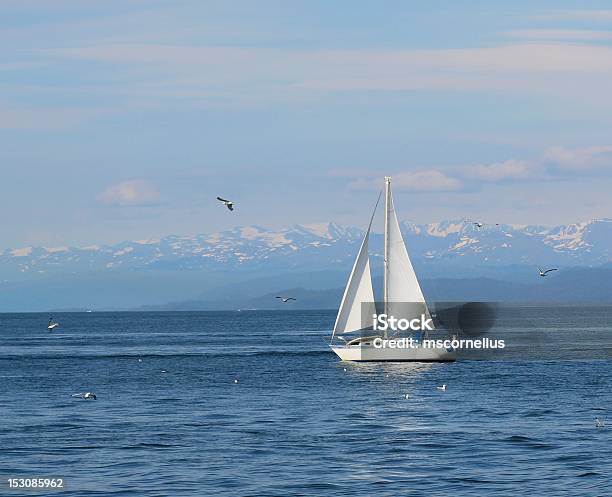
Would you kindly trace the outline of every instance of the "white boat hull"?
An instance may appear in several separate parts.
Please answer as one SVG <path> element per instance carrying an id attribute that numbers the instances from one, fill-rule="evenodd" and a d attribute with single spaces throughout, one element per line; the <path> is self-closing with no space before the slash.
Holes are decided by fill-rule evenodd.
<path id="1" fill-rule="evenodd" d="M 375 362 L 404 362 L 408 361 L 413 362 L 452 362 L 456 360 L 456 350 L 450 351 L 443 349 L 416 347 L 414 348 L 379 348 L 369 345 L 358 345 L 346 346 L 332 346 L 332 350 L 344 361 Z"/>

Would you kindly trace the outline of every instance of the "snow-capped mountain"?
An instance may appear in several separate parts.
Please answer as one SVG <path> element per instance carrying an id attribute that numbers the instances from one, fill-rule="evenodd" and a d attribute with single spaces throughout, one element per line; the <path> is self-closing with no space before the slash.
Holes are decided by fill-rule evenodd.
<path id="1" fill-rule="evenodd" d="M 244 300 L 278 290 L 299 287 L 312 290 L 343 288 L 363 235 L 363 230 L 329 223 L 320 225 L 297 225 L 281 230 L 272 230 L 254 226 L 242 227 L 218 233 L 189 236 L 169 236 L 156 240 L 127 241 L 113 245 L 73 247 L 23 247 L 0 251 L 0 311 L 70 308 L 116 309 L 186 300 L 218 301 L 223 298 L 232 303 L 238 297 Z M 486 225 L 479 229 L 467 219 L 421 225 L 403 223 L 401 227 L 419 278 L 432 282 L 449 278 L 493 278 L 499 287 L 508 289 L 514 283 L 539 280 L 534 266 L 611 266 L 612 219 L 594 221 L 557 227 L 496 225 Z M 379 280 L 382 267 L 382 235 L 374 233 L 371 238 L 372 272 Z M 481 293 L 488 294 L 480 282 L 475 283 Z"/>
<path id="2" fill-rule="evenodd" d="M 280 230 L 270 230 L 255 226 L 241 227 L 219 233 L 190 236 L 167 236 L 161 239 L 129 241 L 107 246 L 60 247 L 30 247 L 7 249 L 0 253 L 0 277 L 6 281 L 30 276 L 61 273 L 74 274 L 93 271 L 168 270 L 190 270 L 255 271 L 262 269 L 283 271 L 343 269 L 351 264 L 363 234 L 361 229 L 330 224 L 296 225 Z M 541 265 L 592 266 L 609 263 L 612 259 L 612 218 L 554 227 L 507 225 L 484 225 L 481 229 L 468 220 L 446 221 L 423 225 L 402 223 L 402 230 L 412 258 L 417 266 L 442 265 L 445 271 L 453 267 L 460 269 L 475 266 Z M 372 234 L 371 249 L 374 259 L 380 258 L 382 251 L 382 234 Z"/>

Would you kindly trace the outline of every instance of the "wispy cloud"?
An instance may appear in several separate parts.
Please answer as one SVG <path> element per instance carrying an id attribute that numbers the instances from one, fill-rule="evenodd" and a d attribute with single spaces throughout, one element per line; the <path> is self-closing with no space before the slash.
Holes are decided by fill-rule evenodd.
<path id="1" fill-rule="evenodd" d="M 144 180 L 133 180 L 119 183 L 109 187 L 97 196 L 98 200 L 106 204 L 111 205 L 127 206 L 146 205 L 154 204 L 159 200 L 160 196 L 159 192 L 153 184 Z"/>
<path id="2" fill-rule="evenodd" d="M 0 101 L 0 129 L 33 130 L 49 130 L 68 129 L 80 124 L 85 121 L 101 117 L 109 113 L 108 109 L 77 107 L 54 107 L 25 105 L 21 106 Z"/>
<path id="3" fill-rule="evenodd" d="M 557 146 L 545 150 L 540 156 L 530 159 L 510 159 L 489 164 L 455 166 L 442 169 L 421 169 L 414 171 L 405 171 L 392 174 L 394 189 L 403 191 L 422 192 L 476 191 L 492 184 L 504 184 L 522 182 L 536 182 L 572 178 L 577 171 L 584 176 L 589 174 L 595 175 L 605 168 L 612 169 L 612 146 L 596 146 L 584 148 L 569 148 Z M 368 190 L 380 188 L 380 173 L 371 171 L 345 170 L 342 175 L 331 170 L 330 176 L 355 178 L 347 184 L 350 190 Z"/>
<path id="4" fill-rule="evenodd" d="M 423 192 L 444 192 L 461 190 L 464 186 L 459 179 L 451 177 L 442 171 L 432 169 L 414 171 L 400 172 L 393 175 L 393 186 L 396 191 Z M 358 190 L 368 190 L 375 189 L 380 187 L 380 178 L 375 173 L 372 177 L 355 179 L 349 183 L 349 189 Z"/>
<path id="5" fill-rule="evenodd" d="M 586 172 L 589 170 L 596 170 L 604 168 L 612 170 L 612 146 L 599 146 L 576 149 L 571 149 L 559 146 L 548 149 L 545 153 L 544 158 L 548 163 L 561 172 L 566 171 L 575 171 Z"/>
<path id="6" fill-rule="evenodd" d="M 432 169 L 433 170 L 426 170 L 410 172 L 403 172 L 396 175 L 394 181 L 396 190 L 411 191 L 452 191 L 461 189 L 464 185 L 457 179 L 452 177 L 441 171 Z"/>
<path id="7" fill-rule="evenodd" d="M 524 181 L 545 181 L 553 179 L 561 179 L 571 177 L 576 173 L 583 175 L 597 175 L 603 170 L 612 169 L 612 146 L 597 146 L 581 148 L 571 148 L 559 146 L 547 148 L 539 157 L 528 159 L 512 159 L 487 165 L 466 166 L 458 168 L 454 171 L 461 177 L 483 182 L 498 183 Z"/>
<path id="8" fill-rule="evenodd" d="M 612 10 L 606 9 L 581 9 L 579 10 L 560 10 L 554 11 L 541 15 L 535 17 L 539 19 L 554 20 L 560 19 L 565 20 L 579 20 L 601 22 L 607 22 L 612 20 Z"/>
<path id="9" fill-rule="evenodd" d="M 39 54 L 59 61 L 63 59 L 110 64 L 114 69 L 114 78 L 120 70 L 131 83 L 124 86 L 125 91 L 144 96 L 199 99 L 205 102 L 221 104 L 237 100 L 265 103 L 271 99 L 301 98 L 341 91 L 480 90 L 504 90 L 512 92 L 578 94 L 607 92 L 607 81 L 612 75 L 612 47 L 603 45 L 549 42 L 545 43 L 514 43 L 482 48 L 411 50 L 302 50 L 292 49 L 128 44 L 104 45 L 47 50 Z M 114 84 L 111 91 L 116 92 L 118 88 Z"/>
<path id="10" fill-rule="evenodd" d="M 529 29 L 527 30 L 512 30 L 504 33 L 507 37 L 532 41 L 538 40 L 553 41 L 558 41 L 562 40 L 569 41 L 593 41 L 612 40 L 612 31 L 588 30 L 573 30 L 551 29 Z"/>
<path id="11" fill-rule="evenodd" d="M 466 166 L 460 170 L 460 174 L 464 175 L 468 178 L 489 182 L 497 182 L 511 180 L 522 180 L 532 178 L 534 174 L 534 163 L 523 160 L 510 159 L 505 161 L 486 165 Z"/>

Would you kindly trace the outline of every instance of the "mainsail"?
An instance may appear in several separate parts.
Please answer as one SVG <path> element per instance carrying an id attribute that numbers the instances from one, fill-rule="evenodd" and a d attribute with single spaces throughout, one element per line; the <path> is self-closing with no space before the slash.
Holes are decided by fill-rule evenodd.
<path id="1" fill-rule="evenodd" d="M 394 206 L 391 193 L 390 178 L 386 178 L 386 212 L 385 241 L 386 245 L 385 254 L 385 312 L 397 318 L 411 318 L 418 317 L 423 313 L 426 317 L 430 317 L 424 297 L 404 243 Z"/>
<path id="2" fill-rule="evenodd" d="M 365 323 L 365 317 L 369 319 L 376 311 L 375 307 L 373 290 L 368 251 L 369 237 L 373 218 L 380 199 L 380 195 L 355 262 L 344 293 L 333 330 L 332 339 L 335 334 L 340 334 L 363 329 L 370 325 Z"/>

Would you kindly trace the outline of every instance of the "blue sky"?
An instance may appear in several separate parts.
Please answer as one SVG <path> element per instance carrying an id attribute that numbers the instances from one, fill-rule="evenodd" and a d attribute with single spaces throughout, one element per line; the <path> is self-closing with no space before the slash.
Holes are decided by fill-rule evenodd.
<path id="1" fill-rule="evenodd" d="M 420 223 L 460 217 L 519 224 L 558 224 L 612 216 L 612 10 L 607 2 L 520 1 L 508 2 L 444 1 L 233 2 L 129 0 L 103 2 L 4 0 L 0 20 L 0 246 L 85 244 L 214 231 L 249 224 L 273 227 L 328 221 L 364 226 L 384 175 L 394 176 L 396 203 L 401 218 Z M 236 200 L 237 210 L 230 214 L 215 201 L 217 194 Z"/>

